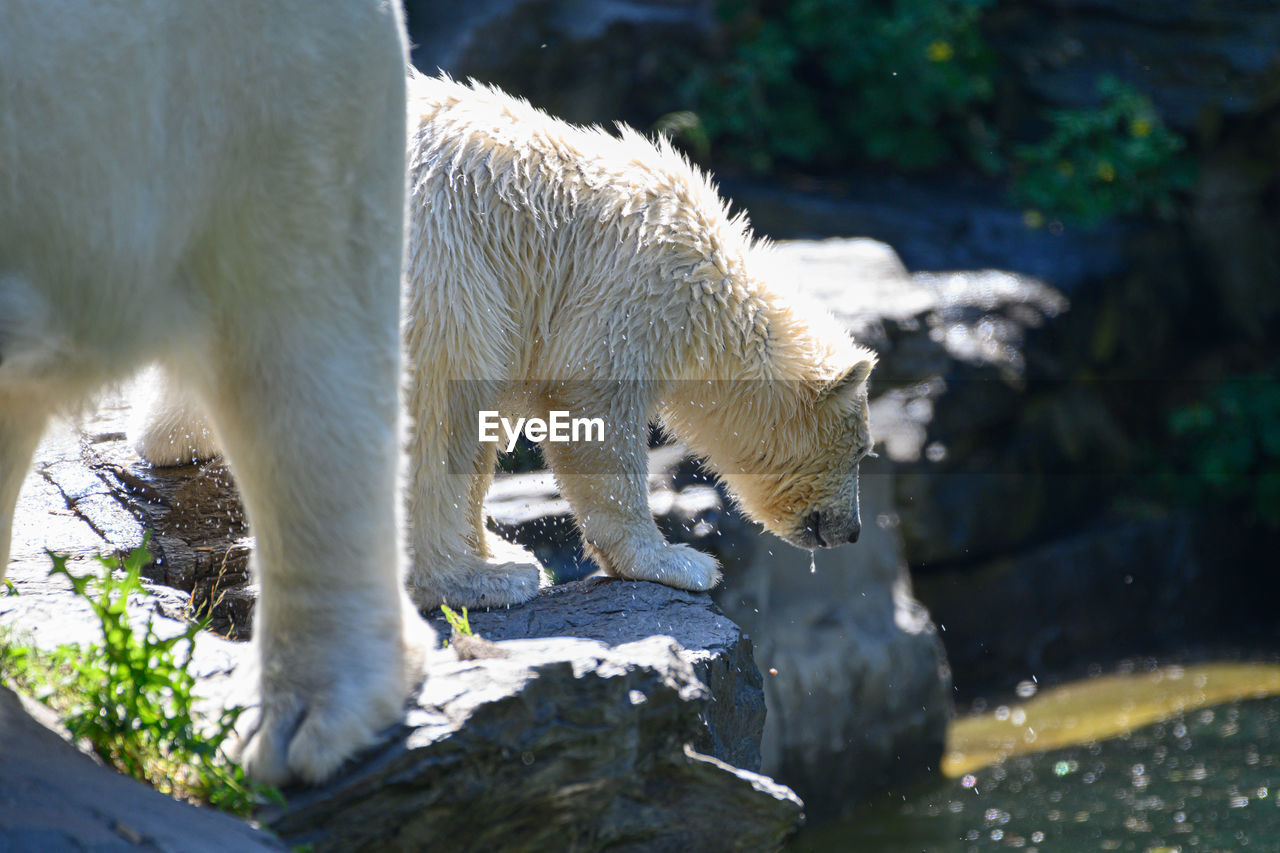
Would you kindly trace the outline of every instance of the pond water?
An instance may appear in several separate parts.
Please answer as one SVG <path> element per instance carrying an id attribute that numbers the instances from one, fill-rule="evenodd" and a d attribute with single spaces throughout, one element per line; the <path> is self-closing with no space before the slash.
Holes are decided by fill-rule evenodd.
<path id="1" fill-rule="evenodd" d="M 867 851 L 888 853 L 1007 850 L 1042 851 L 1136 851 L 1140 853 L 1259 850 L 1280 852 L 1280 667 L 1240 664 L 1158 668 L 1152 671 L 1106 676 L 1043 691 L 1025 700 L 957 720 L 951 727 L 943 779 L 922 789 L 866 805 L 844 820 L 806 830 L 791 849 L 798 851 Z"/>

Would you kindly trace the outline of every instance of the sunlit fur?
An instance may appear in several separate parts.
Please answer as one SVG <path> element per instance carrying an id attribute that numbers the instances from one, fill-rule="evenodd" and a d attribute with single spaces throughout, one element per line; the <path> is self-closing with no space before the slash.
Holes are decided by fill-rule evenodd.
<path id="1" fill-rule="evenodd" d="M 239 753 L 250 774 L 270 782 L 322 780 L 399 718 L 430 635 L 402 592 L 397 514 L 400 265 L 404 230 L 404 46 L 399 6 L 378 0 L 221 0 L 211 3 L 128 0 L 70 5 L 39 0 L 6 0 L 0 7 L 0 578 L 4 575 L 17 493 L 47 421 L 153 361 L 206 412 L 243 494 L 256 545 L 253 559 L 262 594 L 255 612 L 253 668 L 261 696 Z"/>
<path id="2" fill-rule="evenodd" d="M 481 503 L 492 474 L 495 447 L 477 442 L 475 422 L 481 408 L 544 417 L 550 408 L 606 419 L 612 436 L 606 444 L 543 444 L 544 452 L 582 529 L 587 550 L 608 573 L 691 589 L 709 589 L 720 577 L 712 557 L 664 541 L 647 509 L 646 426 L 654 416 L 708 458 L 753 518 L 798 545 L 836 544 L 857 535 L 857 462 L 869 448 L 865 383 L 875 355 L 851 342 L 828 314 L 804 307 L 761 275 L 770 266 L 767 248 L 752 239 L 744 219 L 732 217 L 708 180 L 667 144 L 619 127 L 618 134 L 565 124 L 493 88 L 417 76 L 410 80 L 410 223 L 406 318 L 409 417 L 415 419 L 410 444 L 411 593 L 419 604 L 508 604 L 529 598 L 537 589 L 533 557 L 496 558 L 484 530 Z M 821 525 L 805 524 L 818 511 Z"/>

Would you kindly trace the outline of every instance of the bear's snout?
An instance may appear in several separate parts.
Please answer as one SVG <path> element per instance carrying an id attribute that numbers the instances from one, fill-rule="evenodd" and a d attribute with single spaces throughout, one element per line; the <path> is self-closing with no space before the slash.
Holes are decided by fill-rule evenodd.
<path id="1" fill-rule="evenodd" d="M 816 510 L 805 515 L 802 520 L 801 533 L 792 540 L 801 547 L 811 548 L 815 547 L 830 548 L 846 543 L 853 543 L 858 540 L 861 528 L 860 521 L 857 517 L 851 519 L 841 513 L 824 512 Z"/>

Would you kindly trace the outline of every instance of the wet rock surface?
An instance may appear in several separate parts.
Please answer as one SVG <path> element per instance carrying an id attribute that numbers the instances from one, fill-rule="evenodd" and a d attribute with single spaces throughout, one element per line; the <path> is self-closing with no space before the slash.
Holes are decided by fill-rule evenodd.
<path id="1" fill-rule="evenodd" d="M 708 688 L 708 704 L 701 712 L 704 724 L 691 743 L 697 750 L 734 766 L 757 772 L 761 767 L 760 744 L 766 717 L 765 697 L 760 672 L 753 658 L 752 641 L 706 595 L 686 592 L 653 583 L 593 577 L 544 590 L 536 600 L 518 608 L 471 612 L 468 619 L 475 632 L 491 641 L 567 637 L 591 640 L 612 647 L 639 642 L 654 635 L 674 638 L 697 679 Z M 434 618 L 441 635 L 449 634 L 442 616 Z"/>

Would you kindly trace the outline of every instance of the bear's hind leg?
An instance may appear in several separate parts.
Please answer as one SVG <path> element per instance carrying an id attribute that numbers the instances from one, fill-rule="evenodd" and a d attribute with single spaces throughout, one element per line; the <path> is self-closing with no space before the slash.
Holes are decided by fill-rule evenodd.
<path id="1" fill-rule="evenodd" d="M 135 450 L 144 461 L 161 467 L 191 464 L 211 459 L 219 453 L 212 431 L 188 385 L 180 381 L 169 370 L 157 369 L 144 374 L 136 385 L 136 396 L 128 428 L 128 435 Z"/>
<path id="2" fill-rule="evenodd" d="M 721 577 L 717 560 L 684 544 L 666 543 L 649 510 L 647 488 L 647 430 L 634 430 L 624 436 L 606 436 L 606 442 L 543 443 L 543 450 L 565 497 L 569 500 L 583 535 L 585 551 L 607 575 L 634 580 L 647 580 L 686 590 L 705 591 L 714 588 Z M 610 423 L 630 423 L 633 419 L 617 418 Z"/>
<path id="3" fill-rule="evenodd" d="M 0 581 L 4 580 L 8 564 L 14 514 L 19 492 L 47 420 L 43 413 L 36 414 L 30 401 L 23 399 L 16 399 L 0 390 Z"/>
<path id="4" fill-rule="evenodd" d="M 476 475 L 473 480 L 470 504 L 471 522 L 473 540 L 478 544 L 477 553 L 485 560 L 488 570 L 514 572 L 522 577 L 530 565 L 539 570 L 539 586 L 546 585 L 547 579 L 541 570 L 541 564 L 531 551 L 518 544 L 505 539 L 487 528 L 484 510 L 484 501 L 493 479 L 498 453 L 497 444 L 483 443 L 481 448 Z"/>
<path id="5" fill-rule="evenodd" d="M 532 599 L 546 580 L 533 554 L 492 534 L 484 526 L 483 500 L 492 479 L 497 453 L 496 444 L 478 442 L 476 417 L 494 391 L 484 383 L 439 381 L 425 386 L 426 378 L 415 375 L 411 381 L 410 406 L 414 417 L 409 450 L 411 472 L 408 500 L 413 555 L 408 583 L 410 598 L 424 611 L 446 604 L 452 607 L 484 608 L 520 604 Z"/>

